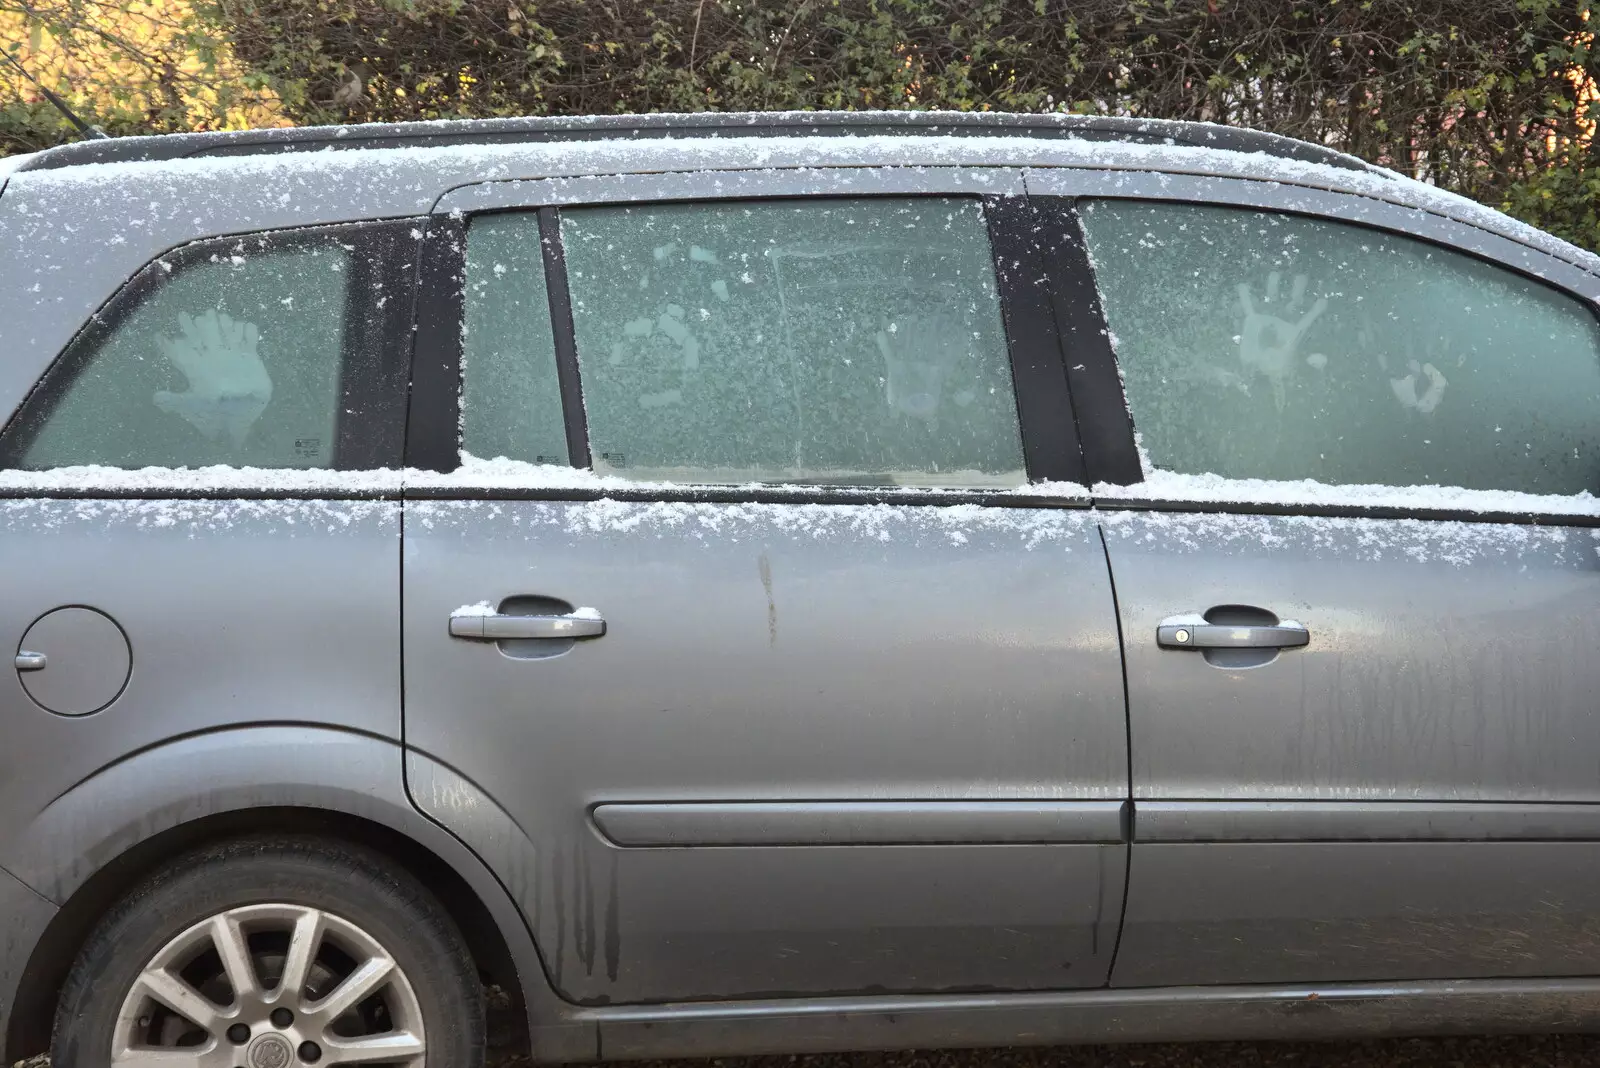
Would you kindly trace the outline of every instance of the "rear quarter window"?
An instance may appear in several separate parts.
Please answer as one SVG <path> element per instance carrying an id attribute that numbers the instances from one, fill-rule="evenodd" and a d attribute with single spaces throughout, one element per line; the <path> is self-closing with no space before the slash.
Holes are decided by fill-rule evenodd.
<path id="1" fill-rule="evenodd" d="M 34 470 L 84 465 L 128 468 L 226 466 L 274 468 L 312 468 L 333 466 L 350 307 L 353 249 L 334 236 L 300 236 L 287 242 L 260 237 L 214 242 L 152 263 L 69 351 L 28 406 L 13 436 L 10 466 Z"/>

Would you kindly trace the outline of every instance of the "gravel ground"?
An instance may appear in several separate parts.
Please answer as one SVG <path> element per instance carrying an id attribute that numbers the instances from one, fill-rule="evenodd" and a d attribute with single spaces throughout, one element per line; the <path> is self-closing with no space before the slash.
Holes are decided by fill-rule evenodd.
<path id="1" fill-rule="evenodd" d="M 634 1068 L 1600 1068 L 1600 1036 L 1539 1036 L 1378 1041 L 1355 1043 L 1223 1043 L 1081 1047 L 746 1058 L 705 1061 L 659 1061 L 638 1063 Z M 491 1068 L 526 1068 L 532 1063 L 523 1058 L 501 1059 Z"/>

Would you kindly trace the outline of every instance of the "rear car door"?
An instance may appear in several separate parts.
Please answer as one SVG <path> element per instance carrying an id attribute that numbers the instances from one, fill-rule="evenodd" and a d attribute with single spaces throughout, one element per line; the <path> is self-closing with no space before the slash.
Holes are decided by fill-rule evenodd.
<path id="1" fill-rule="evenodd" d="M 1099 535 L 1079 490 L 1029 484 L 1078 474 L 1062 369 L 1016 173 L 860 173 L 724 175 L 712 200 L 700 175 L 489 184 L 445 199 L 427 249 L 438 303 L 422 312 L 410 461 L 443 472 L 407 491 L 404 571 L 406 718 L 412 792 L 420 805 L 496 862 L 531 920 L 552 982 L 564 997 L 587 1004 L 883 991 L 1026 990 L 1102 985 L 1109 971 L 1124 883 L 1125 724 L 1112 599 Z M 476 829 L 514 826 L 514 843 Z"/>
<path id="2" fill-rule="evenodd" d="M 1136 821 L 1126 925 L 1113 983 L 1131 985 L 1593 974 L 1600 962 L 1594 919 L 1600 900 L 1600 720 L 1593 714 L 1600 683 L 1600 562 L 1592 492 L 1600 487 L 1600 342 L 1592 301 L 1595 281 L 1570 265 L 1456 224 L 1353 197 L 1210 180 L 1174 179 L 1144 200 L 1105 195 L 1051 203 L 1051 215 L 1069 229 L 1081 223 L 1125 387 L 1131 425 L 1109 420 L 1094 447 L 1104 476 L 1132 483 L 1098 489 L 1125 639 Z M 1088 354 L 1088 372 L 1109 367 L 1110 345 Z"/>

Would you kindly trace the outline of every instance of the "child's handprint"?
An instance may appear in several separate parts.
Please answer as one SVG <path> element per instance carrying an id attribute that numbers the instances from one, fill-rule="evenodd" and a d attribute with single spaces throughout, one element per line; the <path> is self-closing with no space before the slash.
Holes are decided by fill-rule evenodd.
<path id="1" fill-rule="evenodd" d="M 1307 275 L 1294 276 L 1288 301 L 1280 307 L 1271 307 L 1279 302 L 1281 274 L 1275 271 L 1268 274 L 1264 301 L 1270 307 L 1258 311 L 1250 286 L 1239 282 L 1237 289 L 1244 320 L 1238 340 L 1241 362 L 1266 376 L 1271 382 L 1277 408 L 1282 411 L 1286 402 L 1286 381 L 1295 369 L 1299 342 L 1312 324 L 1328 306 L 1326 298 L 1318 298 L 1304 314 L 1300 314 L 1308 282 Z M 1285 317 L 1299 315 L 1294 323 Z"/>
<path id="2" fill-rule="evenodd" d="M 946 380 L 961 350 L 962 336 L 956 321 L 944 312 L 921 315 L 903 315 L 876 332 L 875 341 L 885 365 L 886 398 L 890 407 L 911 416 L 931 422 L 936 419 L 941 403 Z"/>
<path id="3" fill-rule="evenodd" d="M 179 313 L 180 338 L 160 338 L 160 345 L 167 360 L 184 375 L 189 387 L 186 392 L 156 391 L 152 400 L 160 410 L 179 416 L 210 440 L 226 433 L 236 445 L 242 445 L 251 428 L 272 398 L 273 383 L 258 353 L 259 333 L 254 323 L 234 321 L 230 316 L 212 309 L 197 317 Z"/>
<path id="4" fill-rule="evenodd" d="M 1408 374 L 1403 377 L 1390 379 L 1390 384 L 1396 398 L 1404 408 L 1415 410 L 1425 415 L 1434 411 L 1442 401 L 1448 382 L 1436 364 L 1445 364 L 1449 346 L 1443 337 L 1434 335 L 1423 344 L 1423 359 L 1411 358 L 1407 363 Z M 1428 387 L 1419 395 L 1417 390 L 1419 375 L 1426 379 Z M 1458 366 L 1463 362 L 1459 356 L 1456 361 Z"/>

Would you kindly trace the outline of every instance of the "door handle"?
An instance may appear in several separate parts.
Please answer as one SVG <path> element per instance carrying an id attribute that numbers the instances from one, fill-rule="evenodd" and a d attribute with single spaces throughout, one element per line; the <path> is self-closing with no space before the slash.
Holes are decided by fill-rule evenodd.
<path id="1" fill-rule="evenodd" d="M 1163 621 L 1158 625 L 1157 640 L 1160 647 L 1182 649 L 1279 649 L 1306 646 L 1309 642 L 1309 631 L 1303 624 L 1290 620 L 1283 620 L 1274 625 L 1235 625 L 1210 623 L 1197 616 L 1178 616 Z"/>
<path id="2" fill-rule="evenodd" d="M 576 639 L 601 637 L 606 633 L 606 621 L 591 609 L 580 609 L 572 613 L 556 615 L 515 615 L 475 612 L 456 612 L 449 617 L 449 635 L 460 638 L 493 641 L 524 639 Z"/>

